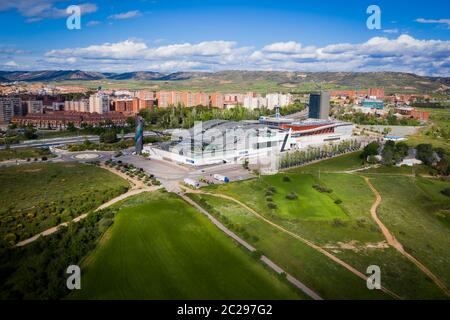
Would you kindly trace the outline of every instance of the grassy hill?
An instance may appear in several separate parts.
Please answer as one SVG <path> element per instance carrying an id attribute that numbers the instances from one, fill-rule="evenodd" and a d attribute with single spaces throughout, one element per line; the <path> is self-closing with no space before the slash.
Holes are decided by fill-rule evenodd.
<path id="1" fill-rule="evenodd" d="M 238 70 L 222 71 L 213 73 L 207 72 L 178 72 L 167 74 L 148 71 L 121 73 L 111 73 L 89 72 L 77 70 L 60 70 L 58 71 L 18 71 L 14 72 L 0 71 L 0 77 L 12 81 L 50 82 L 57 84 L 80 85 L 92 88 L 100 86 L 107 88 L 128 88 L 132 89 L 149 88 L 157 90 L 162 89 L 216 91 L 229 91 L 244 92 L 248 91 L 265 92 L 271 91 L 292 92 L 301 92 L 321 89 L 365 89 L 371 87 L 382 87 L 388 92 L 401 92 L 444 93 L 449 90 L 450 78 L 420 76 L 415 74 L 396 72 L 370 72 L 366 73 L 348 72 L 322 72 L 252 71 Z"/>

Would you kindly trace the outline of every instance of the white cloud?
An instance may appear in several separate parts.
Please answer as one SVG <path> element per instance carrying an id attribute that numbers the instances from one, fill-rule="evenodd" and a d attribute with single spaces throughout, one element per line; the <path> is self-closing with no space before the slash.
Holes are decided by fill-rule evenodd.
<path id="1" fill-rule="evenodd" d="M 385 33 L 391 34 L 395 34 L 399 33 L 399 29 L 394 28 L 392 29 L 383 29 L 382 31 Z"/>
<path id="2" fill-rule="evenodd" d="M 9 61 L 5 63 L 4 62 L 4 66 L 11 67 L 16 67 L 20 66 L 14 61 L 12 60 L 10 61 Z"/>
<path id="3" fill-rule="evenodd" d="M 419 18 L 415 20 L 416 22 L 426 24 L 445 24 L 449 30 L 450 28 L 450 19 L 429 19 Z"/>
<path id="4" fill-rule="evenodd" d="M 49 51 L 45 55 L 47 62 L 49 58 L 60 59 L 77 58 L 71 63 L 80 69 L 97 70 L 116 70 L 120 71 L 139 70 L 181 71 L 196 70 L 208 70 L 213 71 L 231 69 L 316 71 L 397 71 L 446 76 L 450 75 L 450 65 L 448 60 L 450 55 L 450 41 L 436 40 L 420 40 L 404 34 L 392 39 L 381 37 L 374 37 L 365 42 L 356 44 L 346 43 L 337 43 L 321 47 L 309 46 L 303 46 L 299 43 L 294 41 L 271 43 L 258 50 L 248 47 L 240 47 L 236 42 L 220 40 L 195 43 L 186 43 L 157 46 L 149 46 L 144 41 L 137 39 L 113 43 L 106 43 L 79 48 L 69 48 Z M 61 60 L 61 67 L 70 62 Z M 57 59 L 52 61 L 57 64 Z"/>
<path id="5" fill-rule="evenodd" d="M 90 26 L 94 26 L 100 24 L 101 22 L 96 20 L 92 20 L 86 23 L 88 24 L 85 25 Z"/>
<path id="6" fill-rule="evenodd" d="M 266 46 L 261 50 L 268 52 L 276 52 L 287 53 L 300 52 L 302 49 L 301 44 L 298 43 L 293 41 L 288 41 L 290 42 L 280 42 L 274 43 Z"/>
<path id="7" fill-rule="evenodd" d="M 157 71 L 166 72 L 185 70 L 207 70 L 208 66 L 196 61 L 167 61 L 167 62 L 155 64 L 151 64 L 147 66 L 147 69 Z"/>
<path id="8" fill-rule="evenodd" d="M 68 5 L 64 7 L 56 7 L 55 4 L 58 0 L 16 0 L 12 1 L 0 1 L 0 12 L 5 11 L 11 10 L 15 10 L 21 15 L 27 18 L 27 22 L 35 22 L 43 19 L 50 18 L 58 18 L 67 17 L 66 9 Z M 97 11 L 97 6 L 92 3 L 77 4 L 81 7 L 81 13 L 84 14 L 92 13 Z"/>
<path id="9" fill-rule="evenodd" d="M 136 17 L 141 16 L 141 14 L 139 10 L 131 10 L 133 11 L 128 11 L 128 12 L 111 15 L 107 18 L 111 19 L 116 20 L 121 20 L 128 19 Z"/>

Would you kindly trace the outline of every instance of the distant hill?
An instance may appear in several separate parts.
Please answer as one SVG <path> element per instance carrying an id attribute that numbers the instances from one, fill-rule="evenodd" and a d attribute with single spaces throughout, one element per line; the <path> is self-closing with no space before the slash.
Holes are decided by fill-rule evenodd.
<path id="1" fill-rule="evenodd" d="M 158 72 L 146 71 L 141 71 L 137 72 L 130 72 L 117 74 L 105 75 L 106 78 L 114 80 L 158 80 L 163 77 L 165 76 L 165 75 Z"/>
<path id="2" fill-rule="evenodd" d="M 34 81 L 38 82 L 55 81 L 80 80 L 96 80 L 105 78 L 105 74 L 98 72 L 89 72 L 77 70 L 64 70 L 50 71 L 18 71 L 10 72 L 0 71 L 0 77 L 4 78 L 10 81 Z"/>
<path id="3" fill-rule="evenodd" d="M 148 71 L 144 71 L 121 73 L 112 73 L 90 72 L 78 70 L 61 70 L 53 71 L 46 70 L 42 71 L 0 71 L 0 81 L 5 82 L 19 81 L 40 82 L 80 80 L 136 80 L 176 82 L 189 86 L 191 81 L 201 87 L 207 87 L 208 84 L 217 86 L 231 83 L 239 87 L 241 83 L 244 89 L 258 83 L 269 83 L 278 88 L 289 90 L 315 89 L 356 88 L 381 87 L 389 91 L 450 92 L 450 77 L 436 77 L 420 76 L 412 73 L 390 72 L 369 72 L 365 73 L 347 72 L 310 72 L 260 71 L 245 71 L 235 70 L 215 72 L 186 72 L 164 73 Z"/>

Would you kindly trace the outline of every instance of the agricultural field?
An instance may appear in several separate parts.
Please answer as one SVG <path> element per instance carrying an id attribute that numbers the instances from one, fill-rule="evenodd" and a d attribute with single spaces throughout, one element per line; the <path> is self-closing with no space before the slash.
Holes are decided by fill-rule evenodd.
<path id="1" fill-rule="evenodd" d="M 95 250 L 81 263 L 84 273 L 82 289 L 68 297 L 74 299 L 301 299 L 306 298 L 278 275 L 267 269 L 256 259 L 220 231 L 204 216 L 175 195 L 164 192 L 154 192 L 140 195 L 126 201 L 115 214 L 114 223 L 101 239 Z"/>
<path id="2" fill-rule="evenodd" d="M 113 80 L 108 79 L 98 80 L 77 80 L 50 82 L 50 84 L 59 85 L 79 86 L 94 90 L 100 86 L 106 89 L 121 89 L 126 88 L 130 90 L 148 89 L 155 90 L 199 91 L 208 92 L 246 92 L 250 91 L 265 94 L 269 92 L 307 92 L 317 90 L 317 83 L 313 82 L 304 82 L 300 83 L 290 82 L 281 82 L 269 79 L 249 80 L 240 79 L 232 80 L 209 79 L 196 78 L 184 80 Z M 349 87 L 328 83 L 321 84 L 322 89 L 331 90 L 345 89 Z"/>
<path id="3" fill-rule="evenodd" d="M 59 223 L 70 220 L 79 215 L 93 209 L 124 192 L 129 188 L 128 182 L 105 170 L 92 165 L 73 163 L 35 163 L 24 165 L 0 168 L 0 178 L 1 184 L 9 188 L 0 188 L 0 240 L 2 245 L 10 245 L 27 238 Z"/>
<path id="4" fill-rule="evenodd" d="M 43 156 L 44 157 L 50 158 L 55 156 L 47 149 L 45 148 L 29 148 L 25 148 L 13 149 L 9 148 L 0 150 L 0 162 L 2 161 L 20 159 L 30 159 L 30 161 L 37 159 L 41 160 Z"/>
<path id="5" fill-rule="evenodd" d="M 401 297 L 415 299 L 446 298 L 442 291 L 412 263 L 393 248 L 389 247 L 383 235 L 370 214 L 371 206 L 376 197 L 362 176 L 367 175 L 382 195 L 382 201 L 378 211 L 380 218 L 411 254 L 421 261 L 450 287 L 450 257 L 447 249 L 450 245 L 450 236 L 448 226 L 448 211 L 450 207 L 450 199 L 439 192 L 449 186 L 448 182 L 412 176 L 402 168 L 392 167 L 379 174 L 380 168 L 349 174 L 341 172 L 362 167 L 362 163 L 357 152 L 274 175 L 251 180 L 203 188 L 206 192 L 224 194 L 242 202 L 272 222 L 318 245 L 364 273 L 368 265 L 376 264 L 382 268 L 383 285 Z M 274 235 L 269 239 L 277 244 L 277 249 L 261 240 L 266 238 L 254 223 L 245 222 L 251 213 L 243 207 L 238 212 L 236 203 L 223 203 L 225 199 L 206 195 L 194 194 L 198 202 L 215 211 L 221 218 L 237 227 L 237 231 L 251 238 L 255 236 L 260 240 L 253 244 L 270 258 L 284 266 L 290 266 L 289 270 L 327 298 L 342 298 L 345 292 L 352 298 L 365 297 L 376 298 L 350 291 L 343 282 L 341 287 L 334 279 L 331 285 L 318 283 L 313 274 L 309 275 L 295 268 L 296 255 L 292 249 L 296 241 L 291 237 L 283 235 L 284 240 L 279 238 L 281 233 L 266 223 L 265 228 Z M 315 270 L 322 267 L 323 263 L 311 267 Z M 339 277 L 348 270 L 343 270 Z"/>

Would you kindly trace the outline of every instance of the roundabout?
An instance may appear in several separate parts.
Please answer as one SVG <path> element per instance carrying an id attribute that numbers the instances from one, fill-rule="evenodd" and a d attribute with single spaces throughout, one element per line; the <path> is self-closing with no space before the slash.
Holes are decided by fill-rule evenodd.
<path id="1" fill-rule="evenodd" d="M 93 160 L 98 159 L 102 157 L 102 155 L 95 153 L 78 153 L 80 154 L 73 155 L 72 158 L 78 160 Z"/>

